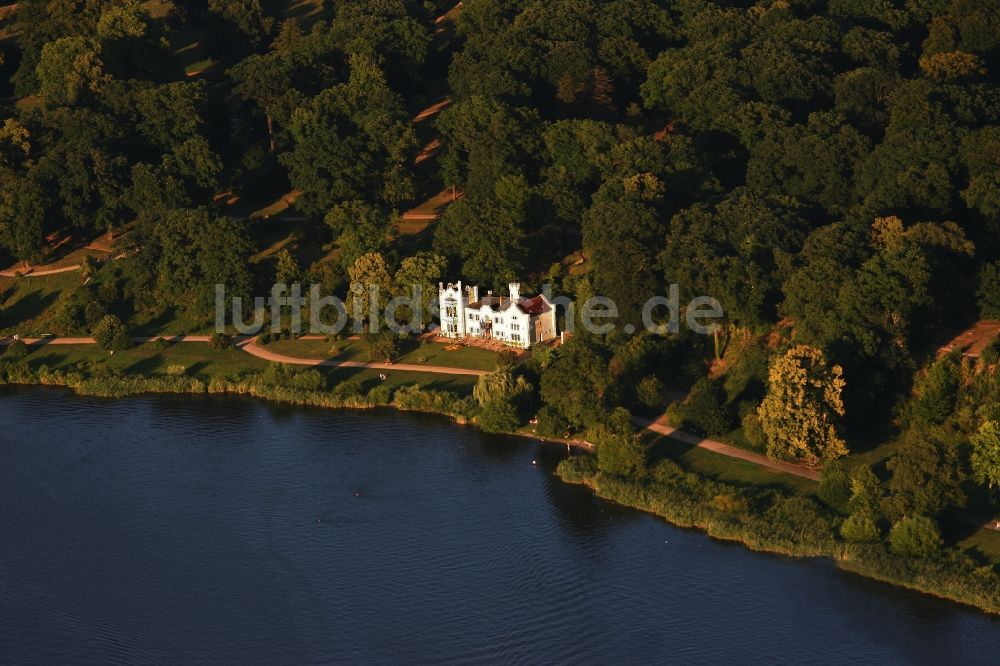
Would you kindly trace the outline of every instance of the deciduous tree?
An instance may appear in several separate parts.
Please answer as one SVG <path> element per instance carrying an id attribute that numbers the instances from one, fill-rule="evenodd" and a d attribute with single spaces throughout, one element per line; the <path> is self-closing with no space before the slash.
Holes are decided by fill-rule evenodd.
<path id="1" fill-rule="evenodd" d="M 804 345 L 798 345 L 772 360 L 769 372 L 768 393 L 757 411 L 768 442 L 767 452 L 770 458 L 802 458 L 811 462 L 836 459 L 847 453 L 846 445 L 837 432 L 836 421 L 845 414 L 841 394 L 845 383 L 840 366 L 829 364 L 821 350 Z"/>

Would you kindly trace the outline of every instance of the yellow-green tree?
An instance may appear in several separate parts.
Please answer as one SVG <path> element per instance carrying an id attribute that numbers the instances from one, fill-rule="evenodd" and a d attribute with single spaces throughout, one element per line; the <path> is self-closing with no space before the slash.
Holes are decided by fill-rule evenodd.
<path id="1" fill-rule="evenodd" d="M 986 421 L 981 425 L 976 434 L 971 437 L 972 449 L 970 457 L 970 463 L 974 474 L 983 482 L 987 484 L 991 493 L 996 486 L 1000 485 L 1000 423 L 993 421 Z"/>
<path id="2" fill-rule="evenodd" d="M 844 415 L 842 391 L 846 383 L 842 378 L 842 367 L 828 364 L 821 350 L 805 345 L 800 345 L 790 349 L 784 354 L 775 358 L 770 365 L 768 393 L 757 411 L 767 440 L 767 454 L 774 459 L 798 458 L 811 462 L 832 460 L 847 454 L 845 442 L 837 433 L 836 420 Z"/>

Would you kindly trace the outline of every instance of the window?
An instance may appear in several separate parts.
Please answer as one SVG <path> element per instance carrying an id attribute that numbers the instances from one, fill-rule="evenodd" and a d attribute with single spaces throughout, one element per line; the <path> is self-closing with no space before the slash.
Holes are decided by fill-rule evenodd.
<path id="1" fill-rule="evenodd" d="M 511 335 L 511 339 L 512 341 L 520 343 L 521 341 L 521 337 L 519 334 L 515 333 Z"/>
<path id="2" fill-rule="evenodd" d="M 458 329 L 457 324 L 453 323 L 449 323 L 448 326 L 448 331 L 451 333 L 456 333 L 457 335 Z"/>
<path id="3" fill-rule="evenodd" d="M 511 329 L 514 331 L 519 331 L 520 329 L 520 324 L 515 322 L 511 324 Z"/>
<path id="4" fill-rule="evenodd" d="M 453 305 L 449 305 L 451 306 L 446 306 L 446 316 L 452 318 L 457 317 L 457 307 Z"/>

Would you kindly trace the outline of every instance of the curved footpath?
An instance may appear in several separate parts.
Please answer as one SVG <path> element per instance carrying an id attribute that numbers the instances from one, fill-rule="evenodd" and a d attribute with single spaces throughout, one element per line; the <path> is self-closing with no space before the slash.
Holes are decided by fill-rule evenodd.
<path id="1" fill-rule="evenodd" d="M 19 273 L 24 277 L 41 277 L 77 271 L 81 269 L 81 265 L 75 264 L 58 268 L 20 271 L 16 270 L 6 270 L 0 271 L 0 277 L 5 277 L 12 278 L 17 277 Z"/>
<path id="2" fill-rule="evenodd" d="M 819 471 L 802 465 L 772 460 L 759 454 L 680 430 L 666 424 L 662 416 L 656 419 L 632 418 L 636 425 L 686 444 L 732 458 L 739 459 L 780 473 L 784 473 L 818 482 L 822 476 Z M 291 365 L 314 367 L 332 367 L 374 369 L 452 375 L 475 376 L 484 375 L 487 371 L 442 366 L 407 364 L 391 364 L 300 358 L 273 353 L 256 344 L 257 337 L 242 337 L 234 340 L 235 347 L 247 353 L 263 360 Z M 93 337 L 52 337 L 23 339 L 27 345 L 82 345 L 97 344 Z M 953 516 L 961 522 L 981 528 L 1000 531 L 1000 522 L 957 511 Z M 181 342 L 209 343 L 210 336 L 181 335 L 173 336 L 137 337 L 132 339 L 139 344 L 162 338 L 172 343 Z M 0 346 L 5 346 L 13 342 L 13 337 L 0 338 Z"/>
<path id="3" fill-rule="evenodd" d="M 242 337 L 234 340 L 234 346 L 250 355 L 265 360 L 290 365 L 317 367 L 375 369 L 450 375 L 471 376 L 479 376 L 488 373 L 482 370 L 432 365 L 364 362 L 356 361 L 339 361 L 331 359 L 314 359 L 295 357 L 274 353 L 256 344 L 256 337 Z M 49 337 L 47 338 L 26 338 L 22 340 L 26 344 L 32 346 L 61 345 L 94 345 L 97 341 L 92 337 Z M 209 343 L 212 337 L 201 335 L 179 335 L 173 336 L 133 337 L 133 341 L 140 344 L 162 339 L 172 343 Z M 0 339 L 0 347 L 15 341 L 11 337 Z M 312 336 L 306 336 L 302 339 L 312 339 Z"/>
<path id="4" fill-rule="evenodd" d="M 741 459 L 771 470 L 788 474 L 819 482 L 821 475 L 819 471 L 805 466 L 792 463 L 771 460 L 765 456 L 714 440 L 703 438 L 688 432 L 679 430 L 663 423 L 664 417 L 656 419 L 643 419 L 633 416 L 633 422 L 641 427 L 689 445 L 718 453 L 733 458 Z"/>
<path id="5" fill-rule="evenodd" d="M 412 364 L 378 363 L 299 358 L 273 353 L 257 345 L 255 338 L 237 342 L 237 347 L 249 354 L 261 359 L 279 363 L 304 366 L 377 369 L 438 374 L 475 376 L 486 375 L 486 371 L 454 367 Z"/>

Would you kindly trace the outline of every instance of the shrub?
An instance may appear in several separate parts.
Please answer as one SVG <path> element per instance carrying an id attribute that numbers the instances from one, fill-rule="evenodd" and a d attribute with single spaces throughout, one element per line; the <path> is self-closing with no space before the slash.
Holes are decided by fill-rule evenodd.
<path id="1" fill-rule="evenodd" d="M 763 429 L 762 424 L 758 415 L 755 409 L 745 413 L 741 420 L 741 424 L 745 440 L 755 448 L 762 450 L 766 449 L 767 441 L 766 435 Z"/>
<path id="2" fill-rule="evenodd" d="M 650 409 L 658 409 L 663 407 L 665 393 L 665 389 L 662 381 L 656 376 L 650 375 L 642 379 L 636 387 L 636 397 L 641 405 Z"/>
<path id="3" fill-rule="evenodd" d="M 331 392 L 336 398 L 343 400 L 360 397 L 363 393 L 361 384 L 357 381 L 345 381 L 334 386 Z"/>
<path id="4" fill-rule="evenodd" d="M 173 365 L 169 365 L 166 370 L 167 375 L 172 376 L 180 376 L 186 374 L 187 369 L 186 366 L 179 364 L 175 364 Z"/>
<path id="5" fill-rule="evenodd" d="M 497 433 L 511 432 L 517 429 L 518 423 L 517 412 L 513 405 L 505 400 L 492 400 L 482 406 L 476 420 L 478 425 L 486 432 Z"/>
<path id="6" fill-rule="evenodd" d="M 264 386 L 281 387 L 306 391 L 317 391 L 326 388 L 326 382 L 322 374 L 317 370 L 313 368 L 305 370 L 296 370 L 279 363 L 272 363 L 262 372 L 254 376 L 255 381 Z"/>
<path id="7" fill-rule="evenodd" d="M 940 532 L 935 522 L 926 516 L 917 515 L 910 517 L 904 518 L 896 523 L 891 529 L 889 535 L 890 548 L 893 553 L 900 556 L 921 559 L 929 558 L 938 553 L 942 544 Z"/>
<path id="8" fill-rule="evenodd" d="M 982 351 L 980 358 L 983 363 L 987 365 L 992 365 L 1000 361 L 1000 338 L 999 338 L 993 342 Z"/>
<path id="9" fill-rule="evenodd" d="M 390 362 L 399 354 L 400 348 L 400 343 L 399 336 L 389 331 L 385 331 L 366 335 L 366 340 L 368 347 L 368 356 L 370 361 L 374 362 L 383 361 Z"/>
<path id="10" fill-rule="evenodd" d="M 594 456 L 588 455 L 575 455 L 561 461 L 557 467 L 556 473 L 560 478 L 569 483 L 582 483 L 591 479 L 597 474 L 597 468 Z"/>
<path id="11" fill-rule="evenodd" d="M 472 410 L 471 401 L 461 399 L 455 394 L 447 391 L 426 389 L 414 385 L 401 387 L 397 389 L 393 397 L 393 402 L 397 408 L 404 410 L 447 414 L 462 418 L 468 418 Z"/>
<path id="12" fill-rule="evenodd" d="M 646 474 L 646 448 L 634 433 L 628 432 L 612 433 L 603 435 L 597 443 L 597 457 L 598 467 L 602 473 L 629 478 L 640 478 Z"/>
<path id="13" fill-rule="evenodd" d="M 654 464 L 651 469 L 650 474 L 651 479 L 656 483 L 664 484 L 672 482 L 684 476 L 685 472 L 677 463 L 669 459 L 661 459 Z"/>
<path id="14" fill-rule="evenodd" d="M 536 429 L 537 433 L 545 437 L 555 437 L 559 438 L 569 436 L 570 432 L 570 424 L 562 415 L 558 409 L 551 405 L 546 405 L 539 410 L 536 417 L 537 424 Z"/>
<path id="15" fill-rule="evenodd" d="M 846 541 L 854 543 L 869 543 L 877 541 L 880 537 L 880 532 L 877 526 L 874 516 L 871 511 L 865 509 L 861 509 L 848 517 L 841 526 L 840 533 L 842 538 Z"/>
<path id="16" fill-rule="evenodd" d="M 979 286 L 976 296 L 982 318 L 987 319 L 1000 318 L 1000 262 L 994 262 L 983 265 L 979 278 Z"/>
<path id="17" fill-rule="evenodd" d="M 532 360 L 538 367 L 543 369 L 548 367 L 554 358 L 555 352 L 555 348 L 547 344 L 541 343 L 537 343 L 531 347 L 531 356 Z"/>
<path id="18" fill-rule="evenodd" d="M 29 349 L 24 341 L 18 340 L 8 345 L 4 353 L 5 359 L 16 361 L 24 358 L 29 354 Z"/>
<path id="19" fill-rule="evenodd" d="M 368 392 L 367 397 L 369 402 L 374 405 L 386 405 L 390 403 L 392 398 L 392 392 L 389 386 L 384 384 L 380 384 L 375 386 Z"/>
<path id="20" fill-rule="evenodd" d="M 100 321 L 94 329 L 94 337 L 98 345 L 103 349 L 111 351 L 122 351 L 131 347 L 131 341 L 128 335 L 127 329 L 118 317 L 114 315 L 106 315 Z"/>
<path id="21" fill-rule="evenodd" d="M 826 465 L 823 469 L 817 495 L 826 505 L 840 512 L 846 512 L 852 494 L 851 479 L 839 461 L 835 461 Z"/>
<path id="22" fill-rule="evenodd" d="M 704 377 L 695 384 L 681 410 L 681 415 L 683 426 L 704 435 L 713 436 L 721 435 L 729 431 L 733 425 L 732 419 L 725 405 L 725 395 L 721 382 Z"/>
<path id="23" fill-rule="evenodd" d="M 232 342 L 230 337 L 224 333 L 216 333 L 211 336 L 209 343 L 212 350 L 224 350 L 229 348 Z"/>
<path id="24" fill-rule="evenodd" d="M 915 418 L 922 421 L 935 424 L 943 423 L 953 411 L 958 393 L 960 378 L 959 365 L 951 358 L 946 358 L 931 366 L 917 388 L 918 396 L 912 406 L 912 412 Z"/>

